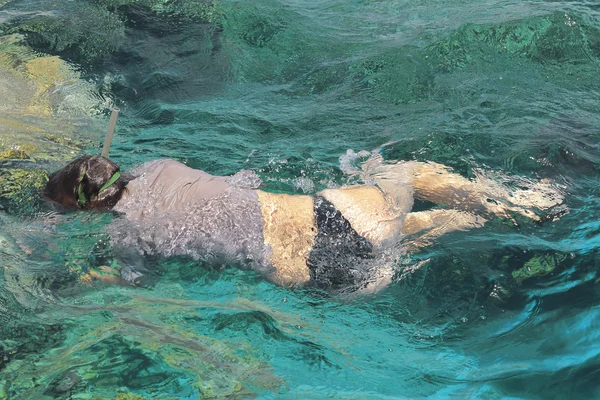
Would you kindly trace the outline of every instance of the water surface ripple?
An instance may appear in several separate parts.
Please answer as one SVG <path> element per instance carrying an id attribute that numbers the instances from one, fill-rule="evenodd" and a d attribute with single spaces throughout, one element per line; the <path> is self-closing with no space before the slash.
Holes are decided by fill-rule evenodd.
<path id="1" fill-rule="evenodd" d="M 26 47 L 38 55 L 56 55 L 75 66 L 100 99 L 109 99 L 122 109 L 111 157 L 126 169 L 155 158 L 171 157 L 213 174 L 231 174 L 246 168 L 259 174 L 267 190 L 301 194 L 347 183 L 338 160 L 348 150 L 381 150 L 387 159 L 431 160 L 446 164 L 468 177 L 477 169 L 554 181 L 565 189 L 568 209 L 559 220 L 538 225 L 520 221 L 519 227 L 497 219 L 479 230 L 448 235 L 433 246 L 403 261 L 403 276 L 378 295 L 349 298 L 328 293 L 278 287 L 250 271 L 201 265 L 185 258 L 151 260 L 159 272 L 150 287 L 134 288 L 76 280 L 100 257 L 112 216 L 89 213 L 59 215 L 30 198 L 0 208 L 0 311 L 0 398 L 114 398 L 120 393 L 155 398 L 214 398 L 501 399 L 600 398 L 600 317 L 599 313 L 600 179 L 600 8 L 596 1 L 438 0 L 306 0 L 214 1 L 102 0 L 68 1 L 0 0 L 0 35 L 20 34 Z M 23 161 L 24 168 L 57 169 L 64 161 L 50 158 Z M 103 133 L 94 132 L 86 150 L 98 153 Z M 2 169 L 17 165 L 0 159 Z M 10 50 L 0 42 L 0 56 Z"/>

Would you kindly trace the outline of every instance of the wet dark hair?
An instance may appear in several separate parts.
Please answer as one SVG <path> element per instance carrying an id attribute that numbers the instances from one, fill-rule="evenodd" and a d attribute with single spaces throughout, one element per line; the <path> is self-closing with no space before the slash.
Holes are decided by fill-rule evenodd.
<path id="1" fill-rule="evenodd" d="M 43 192 L 44 197 L 69 209 L 89 209 L 108 210 L 115 206 L 120 199 L 131 177 L 126 175 L 121 176 L 119 166 L 113 162 L 103 157 L 87 155 L 76 159 L 60 170 L 52 174 Z"/>

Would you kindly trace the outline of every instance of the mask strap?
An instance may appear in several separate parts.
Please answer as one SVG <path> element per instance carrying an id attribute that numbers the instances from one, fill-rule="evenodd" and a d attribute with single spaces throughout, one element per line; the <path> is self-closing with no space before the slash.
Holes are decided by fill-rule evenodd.
<path id="1" fill-rule="evenodd" d="M 88 200 L 86 197 L 82 187 L 82 181 L 87 171 L 87 167 L 84 167 L 81 174 L 79 178 L 79 183 L 77 192 L 78 196 L 78 201 L 77 201 L 79 206 L 82 207 L 86 204 Z"/>
<path id="2" fill-rule="evenodd" d="M 118 171 L 113 174 L 113 175 L 100 189 L 98 193 L 99 194 L 115 183 L 120 177 L 120 172 Z"/>

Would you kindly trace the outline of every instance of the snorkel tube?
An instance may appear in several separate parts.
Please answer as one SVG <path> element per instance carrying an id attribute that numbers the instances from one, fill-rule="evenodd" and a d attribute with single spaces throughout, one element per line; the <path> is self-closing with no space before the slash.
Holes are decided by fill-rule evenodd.
<path id="1" fill-rule="evenodd" d="M 115 129 L 117 119 L 120 109 L 116 107 L 112 110 L 107 133 L 105 139 L 101 156 L 108 159 L 108 157 Z M 89 200 L 84 193 L 83 186 L 83 179 L 87 171 L 87 167 L 84 167 L 79 178 L 79 183 L 77 191 L 77 203 L 82 209 Z M 121 174 L 118 170 L 100 189 L 97 194 L 99 194 L 115 183 L 119 179 Z"/>
<path id="2" fill-rule="evenodd" d="M 109 153 L 115 129 L 117 119 L 120 109 L 116 107 L 112 110 L 107 133 L 105 139 L 101 156 L 105 158 L 108 158 Z"/>

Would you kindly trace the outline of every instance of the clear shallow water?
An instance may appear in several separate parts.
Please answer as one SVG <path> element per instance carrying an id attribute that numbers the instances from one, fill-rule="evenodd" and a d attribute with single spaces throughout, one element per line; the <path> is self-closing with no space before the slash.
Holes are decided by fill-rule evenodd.
<path id="1" fill-rule="evenodd" d="M 141 2 L 134 6 L 125 1 L 55 2 L 13 1 L 0 8 L 3 33 L 21 32 L 33 50 L 59 55 L 80 68 L 83 77 L 122 109 L 111 157 L 125 168 L 159 157 L 172 157 L 212 173 L 231 174 L 243 168 L 258 172 L 268 190 L 310 194 L 322 188 L 346 183 L 337 159 L 349 149 L 368 150 L 382 146 L 386 158 L 431 160 L 448 164 L 467 176 L 476 167 L 531 177 L 552 179 L 565 187 L 570 212 L 554 223 L 511 225 L 494 220 L 481 230 L 450 235 L 405 261 L 403 277 L 379 295 L 350 299 L 307 290 L 291 290 L 274 286 L 249 271 L 201 267 L 186 259 L 157 260 L 161 274 L 152 288 L 126 288 L 73 282 L 73 276 L 88 266 L 112 216 L 91 214 L 58 216 L 28 201 L 1 214 L 4 275 L 1 302 L 3 360 L 0 364 L 4 397 L 15 398 L 111 398 L 122 392 L 161 398 L 235 397 L 320 398 L 596 398 L 599 365 L 598 328 L 598 128 L 600 120 L 600 9 L 595 2 L 437 1 L 299 1 L 221 2 L 208 11 L 197 4 Z M 554 266 L 549 275 L 522 280 L 515 271 L 543 263 Z M 57 169 L 62 163 L 42 160 L 30 168 Z M 412 274 L 408 269 L 430 259 Z"/>

